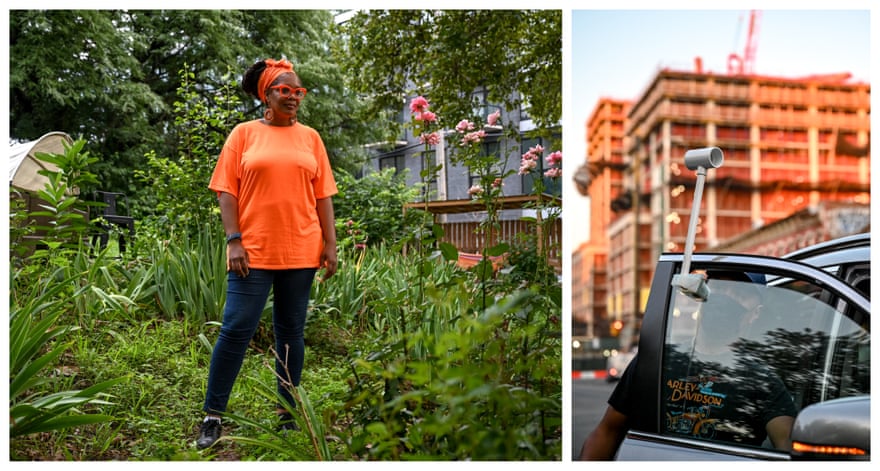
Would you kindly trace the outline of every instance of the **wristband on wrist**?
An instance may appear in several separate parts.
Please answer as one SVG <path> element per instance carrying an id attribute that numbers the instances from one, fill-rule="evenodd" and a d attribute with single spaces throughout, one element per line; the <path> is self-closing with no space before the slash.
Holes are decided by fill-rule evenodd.
<path id="1" fill-rule="evenodd" d="M 241 236 L 242 237 L 241 233 L 236 232 L 236 233 L 231 234 L 226 237 L 226 243 L 228 244 L 234 240 L 237 240 L 235 239 L 241 240 Z"/>

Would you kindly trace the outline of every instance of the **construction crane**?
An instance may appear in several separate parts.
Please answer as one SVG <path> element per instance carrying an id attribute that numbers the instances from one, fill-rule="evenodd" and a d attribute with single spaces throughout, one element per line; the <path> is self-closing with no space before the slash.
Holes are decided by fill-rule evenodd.
<path id="1" fill-rule="evenodd" d="M 742 55 L 735 53 L 731 53 L 728 57 L 728 75 L 750 75 L 754 73 L 754 67 L 757 45 L 758 26 L 760 17 L 760 11 L 754 10 L 750 10 L 749 23 L 745 47 Z"/>

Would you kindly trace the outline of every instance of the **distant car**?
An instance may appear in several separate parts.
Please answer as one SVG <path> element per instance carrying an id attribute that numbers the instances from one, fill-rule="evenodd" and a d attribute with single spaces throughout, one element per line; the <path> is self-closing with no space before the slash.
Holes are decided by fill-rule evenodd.
<path id="1" fill-rule="evenodd" d="M 640 393 L 637 415 L 615 457 L 619 460 L 870 460 L 870 234 L 862 234 L 820 244 L 779 258 L 726 253 L 693 253 L 689 272 L 705 272 L 708 278 L 702 298 L 672 282 L 682 269 L 684 254 L 662 254 L 657 264 L 640 332 L 638 360 L 634 367 L 633 388 Z M 767 410 L 766 397 L 791 397 L 794 425 L 791 431 L 792 450 L 774 449 L 769 440 L 758 443 L 765 433 L 749 415 Z M 726 327 L 712 331 L 708 315 L 727 322 Z M 741 308 L 735 315 L 726 310 L 733 299 Z M 741 279 L 718 274 L 745 273 Z M 740 393 L 744 390 L 765 392 L 749 395 Z"/>
<path id="2" fill-rule="evenodd" d="M 623 373 L 634 357 L 638 349 L 637 346 L 628 352 L 613 351 L 606 361 L 606 381 L 611 382 L 619 380 Z"/>

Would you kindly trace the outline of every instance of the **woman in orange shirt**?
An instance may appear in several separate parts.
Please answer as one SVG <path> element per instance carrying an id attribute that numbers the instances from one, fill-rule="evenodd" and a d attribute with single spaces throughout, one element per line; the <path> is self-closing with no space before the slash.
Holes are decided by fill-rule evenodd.
<path id="1" fill-rule="evenodd" d="M 213 445 L 221 435 L 220 416 L 224 413 L 248 346 L 258 326 L 271 289 L 274 294 L 273 319 L 279 392 L 292 407 L 295 403 L 287 388 L 299 385 L 304 357 L 304 330 L 311 286 L 317 270 L 324 268 L 324 279 L 334 275 L 337 267 L 335 224 L 331 197 L 338 192 L 322 139 L 316 131 L 298 121 L 297 112 L 307 92 L 289 61 L 266 59 L 251 66 L 244 74 L 242 88 L 266 105 L 264 118 L 238 124 L 230 133 L 218 159 L 209 187 L 217 193 L 227 241 L 227 299 L 220 333 L 213 350 L 203 411 L 207 414 L 201 426 L 196 446 L 201 449 Z M 295 421 L 280 403 L 277 410 L 282 429 L 296 429 Z"/>

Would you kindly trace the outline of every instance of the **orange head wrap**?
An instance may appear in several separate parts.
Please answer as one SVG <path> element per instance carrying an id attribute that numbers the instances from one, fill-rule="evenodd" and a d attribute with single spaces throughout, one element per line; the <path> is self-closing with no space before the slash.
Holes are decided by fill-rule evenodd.
<path id="1" fill-rule="evenodd" d="M 258 93 L 261 101 L 266 102 L 266 91 L 273 82 L 282 74 L 290 72 L 294 72 L 292 63 L 285 59 L 282 59 L 277 61 L 273 59 L 265 59 L 266 67 L 260 76 L 258 83 Z"/>

